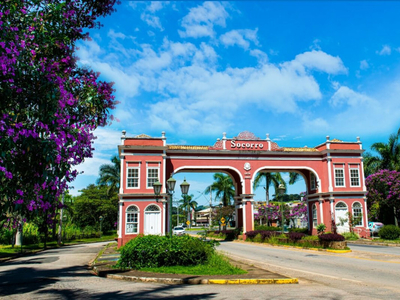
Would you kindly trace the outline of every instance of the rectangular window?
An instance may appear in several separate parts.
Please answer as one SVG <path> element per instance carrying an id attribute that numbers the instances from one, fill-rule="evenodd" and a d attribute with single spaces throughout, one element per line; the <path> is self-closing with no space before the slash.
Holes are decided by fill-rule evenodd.
<path id="1" fill-rule="evenodd" d="M 147 188 L 153 188 L 153 184 L 159 180 L 159 168 L 148 168 L 147 171 Z"/>
<path id="2" fill-rule="evenodd" d="M 313 173 L 311 173 L 310 178 L 310 186 L 311 190 L 315 190 L 316 188 L 316 181 L 315 174 Z"/>
<path id="3" fill-rule="evenodd" d="M 313 227 L 316 228 L 318 224 L 317 215 L 317 208 L 315 204 L 312 207 L 312 211 L 313 223 Z"/>
<path id="4" fill-rule="evenodd" d="M 350 185 L 353 186 L 360 186 L 359 171 L 359 169 L 354 168 L 350 168 Z"/>
<path id="5" fill-rule="evenodd" d="M 128 168 L 127 171 L 127 188 L 139 188 L 139 168 Z"/>
<path id="6" fill-rule="evenodd" d="M 138 233 L 138 213 L 136 212 L 129 212 L 131 213 L 127 213 L 126 229 L 126 233 Z"/>
<path id="7" fill-rule="evenodd" d="M 335 186 L 338 187 L 343 187 L 345 186 L 344 177 L 344 169 L 340 168 L 335 168 Z"/>
<path id="8" fill-rule="evenodd" d="M 361 226 L 363 225 L 362 212 L 362 207 L 360 203 L 356 203 L 354 204 L 353 205 L 353 214 L 354 226 Z"/>

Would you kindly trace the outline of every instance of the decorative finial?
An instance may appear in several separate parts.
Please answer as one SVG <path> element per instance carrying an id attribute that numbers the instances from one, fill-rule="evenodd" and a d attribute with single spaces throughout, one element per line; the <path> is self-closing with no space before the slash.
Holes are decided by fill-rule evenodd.
<path id="1" fill-rule="evenodd" d="M 330 137 L 328 134 L 326 137 L 327 142 L 328 140 L 329 142 Z"/>
<path id="2" fill-rule="evenodd" d="M 360 142 L 360 138 L 361 137 L 357 136 L 357 142 Z"/>
<path id="3" fill-rule="evenodd" d="M 122 138 L 125 138 L 126 136 L 126 130 L 122 130 Z"/>
<path id="4" fill-rule="evenodd" d="M 270 134 L 268 132 L 266 135 L 266 140 L 268 140 L 269 142 L 270 138 Z"/>

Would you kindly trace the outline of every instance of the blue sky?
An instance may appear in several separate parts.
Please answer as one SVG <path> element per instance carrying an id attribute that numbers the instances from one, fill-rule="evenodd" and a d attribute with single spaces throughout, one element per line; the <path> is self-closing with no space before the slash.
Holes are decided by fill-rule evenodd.
<path id="1" fill-rule="evenodd" d="M 96 129 L 95 155 L 77 168 L 85 173 L 77 177 L 72 194 L 97 180 L 99 165 L 110 162 L 111 155 L 116 154 L 122 130 L 126 129 L 128 137 L 143 133 L 157 137 L 165 130 L 168 144 L 211 145 L 226 132 L 229 138 L 247 130 L 263 139 L 266 133 L 281 146 L 290 147 L 315 146 L 325 141 L 326 136 L 354 142 L 359 135 L 366 150 L 373 142 L 384 141 L 399 128 L 400 102 L 397 98 L 400 93 L 400 1 L 307 1 L 260 1 L 206 2 L 191 1 L 165 2 L 122 1 L 114 14 L 102 20 L 103 28 L 90 32 L 93 41 L 81 42 L 77 53 L 81 64 L 101 73 L 101 79 L 115 82 L 116 97 L 121 103 L 113 113 L 120 121 L 104 128 Z M 203 205 L 206 201 L 198 192 L 211 183 L 213 176 L 185 175 L 192 184 L 191 191 Z M 290 188 L 289 193 L 304 191 L 304 183 Z M 262 200 L 265 192 L 258 190 L 255 199 Z M 185 174 L 180 174 L 176 176 L 179 183 Z"/>

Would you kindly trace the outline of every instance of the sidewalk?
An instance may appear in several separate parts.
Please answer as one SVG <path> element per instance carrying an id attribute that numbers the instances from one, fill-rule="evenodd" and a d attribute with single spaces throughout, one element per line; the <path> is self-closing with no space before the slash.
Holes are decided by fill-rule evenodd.
<path id="1" fill-rule="evenodd" d="M 123 270 L 113 268 L 119 258 L 119 254 L 116 250 L 114 246 L 110 246 L 105 249 L 103 253 L 96 258 L 91 264 L 92 270 L 97 276 L 128 281 L 134 281 L 170 284 L 287 284 L 298 283 L 298 278 L 289 278 L 249 264 L 230 259 L 231 263 L 247 271 L 247 274 L 235 275 L 196 275 L 176 274 L 154 273 L 132 270 Z"/>

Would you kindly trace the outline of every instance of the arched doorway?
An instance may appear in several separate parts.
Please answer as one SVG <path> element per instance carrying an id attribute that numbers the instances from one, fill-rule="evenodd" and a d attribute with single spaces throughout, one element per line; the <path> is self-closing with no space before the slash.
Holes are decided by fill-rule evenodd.
<path id="1" fill-rule="evenodd" d="M 144 234 L 160 235 L 162 233 L 161 230 L 161 212 L 159 206 L 155 205 L 150 205 L 145 208 L 144 226 Z"/>
<path id="2" fill-rule="evenodd" d="M 335 220 L 337 228 L 337 232 L 340 233 L 347 232 L 349 231 L 348 214 L 348 209 L 347 205 L 343 202 L 340 202 L 336 204 L 335 209 Z"/>

